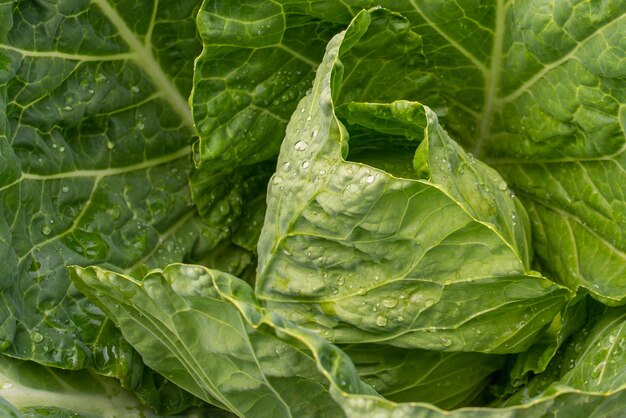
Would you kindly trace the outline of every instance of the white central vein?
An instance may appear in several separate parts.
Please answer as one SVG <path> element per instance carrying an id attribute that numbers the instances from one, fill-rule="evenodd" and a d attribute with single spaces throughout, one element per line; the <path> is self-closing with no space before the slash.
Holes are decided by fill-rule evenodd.
<path id="1" fill-rule="evenodd" d="M 4 44 L 0 44 L 0 49 L 2 49 L 16 52 L 23 56 L 38 58 L 56 58 L 66 60 L 84 62 L 118 61 L 133 59 L 132 53 L 121 53 L 102 55 L 89 55 L 56 51 L 38 51 L 21 49 Z"/>
<path id="2" fill-rule="evenodd" d="M 481 114 L 478 136 L 473 152 L 476 157 L 480 156 L 481 148 L 485 140 L 490 134 L 491 124 L 493 120 L 493 112 L 497 94 L 499 89 L 502 67 L 502 52 L 505 28 L 505 9 L 503 4 L 503 0 L 497 0 L 496 5 L 495 28 L 489 69 L 485 77 L 485 87 L 483 108 Z"/>
<path id="3" fill-rule="evenodd" d="M 80 177 L 90 177 L 99 178 L 123 174 L 131 172 L 150 168 L 173 161 L 177 159 L 182 158 L 191 154 L 191 146 L 186 146 L 173 153 L 139 163 L 117 168 L 113 168 L 90 170 L 79 170 L 46 175 L 23 173 L 21 177 L 16 181 L 11 184 L 15 184 L 23 179 L 44 181 L 58 179 Z"/>
<path id="4" fill-rule="evenodd" d="M 154 84 L 155 88 L 160 89 L 164 92 L 165 99 L 172 105 L 173 109 L 182 119 L 187 127 L 193 131 L 194 127 L 193 119 L 188 102 L 181 94 L 170 78 L 163 70 L 152 54 L 149 45 L 144 45 L 134 32 L 131 30 L 123 19 L 113 7 L 109 4 L 107 0 L 93 0 L 93 3 L 97 5 L 118 30 L 121 37 L 127 43 L 134 55 L 134 60 L 146 73 L 150 77 Z"/>

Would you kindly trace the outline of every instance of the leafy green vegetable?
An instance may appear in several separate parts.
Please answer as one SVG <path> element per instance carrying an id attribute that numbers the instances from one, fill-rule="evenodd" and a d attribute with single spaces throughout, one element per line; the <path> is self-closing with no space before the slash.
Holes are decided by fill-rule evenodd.
<path id="1" fill-rule="evenodd" d="M 192 416 L 503 417 L 618 417 L 626 407 L 626 200 L 622 186 L 626 183 L 626 89 L 624 0 L 511 1 L 359 0 L 274 1 L 156 0 L 0 0 L 0 414 L 8 416 Z"/>
<path id="2" fill-rule="evenodd" d="M 339 342 L 386 342 L 397 346 L 442 350 L 506 353 L 526 350 L 543 326 L 551 321 L 569 293 L 530 269 L 527 215 L 496 172 L 467 155 L 438 124 L 434 112 L 416 102 L 398 101 L 388 104 L 352 102 L 345 105 L 346 120 L 370 128 L 383 127 L 371 135 L 401 132 L 422 140 L 413 160 L 414 168 L 427 172 L 429 179 L 402 179 L 367 165 L 345 161 L 349 132 L 333 112 L 342 86 L 342 73 L 356 71 L 341 62 L 361 37 L 396 39 L 375 29 L 407 31 L 402 18 L 383 11 L 359 14 L 347 31 L 331 40 L 311 93 L 300 104 L 289 127 L 278 161 L 278 170 L 269 183 L 267 215 L 259 243 L 259 261 L 256 294 L 271 307 Z M 374 32 L 366 35 L 372 19 Z M 380 51 L 388 51 L 384 43 Z"/>
<path id="3" fill-rule="evenodd" d="M 147 364 L 201 399 L 229 410 L 240 416 L 269 417 L 306 416 L 341 416 L 341 411 L 329 395 L 313 360 L 299 346 L 284 342 L 270 330 L 260 328 L 260 315 L 251 290 L 245 283 L 227 274 L 196 266 L 173 264 L 162 271 L 154 271 L 139 282 L 132 278 L 93 267 L 88 269 L 74 268 L 72 276 L 75 284 L 102 307 L 120 328 L 126 337 L 141 353 Z M 246 322 L 229 298 L 234 296 L 245 300 L 247 311 L 253 322 Z"/>

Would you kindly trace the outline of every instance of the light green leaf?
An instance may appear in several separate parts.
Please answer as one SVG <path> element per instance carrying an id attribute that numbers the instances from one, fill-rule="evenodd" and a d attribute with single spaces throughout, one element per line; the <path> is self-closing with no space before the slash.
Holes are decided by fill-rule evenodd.
<path id="1" fill-rule="evenodd" d="M 319 373 L 312 358 L 302 347 L 282 341 L 271 329 L 261 326 L 261 312 L 248 285 L 228 274 L 198 266 L 174 264 L 162 270 L 155 270 L 139 282 L 130 277 L 95 267 L 85 268 L 76 267 L 71 270 L 74 283 L 106 312 L 121 330 L 125 337 L 141 354 L 147 364 L 180 386 L 202 399 L 244 417 L 296 417 L 342 416 L 341 412 L 328 393 L 324 379 Z M 232 304 L 232 297 L 240 299 L 239 305 Z M 247 316 L 243 318 L 238 306 Z"/>
<path id="2" fill-rule="evenodd" d="M 187 184 L 191 161 L 192 116 L 187 100 L 192 84 L 193 60 L 200 50 L 194 20 L 197 4 L 192 0 L 179 2 L 83 1 L 37 2 L 16 0 L 0 4 L 0 257 L 0 279 L 3 301 L 0 305 L 0 346 L 7 355 L 69 369 L 90 368 L 121 379 L 124 385 L 158 408 L 160 403 L 158 388 L 159 377 L 145 370 L 142 362 L 100 310 L 70 285 L 65 266 L 71 264 L 106 266 L 132 274 L 140 274 L 148 268 L 201 256 L 196 249 L 215 246 L 225 234 L 225 229 L 207 227 L 198 219 Z M 168 412 L 177 412 L 185 402 Z"/>
<path id="3" fill-rule="evenodd" d="M 331 40 L 311 93 L 300 103 L 287 130 L 278 163 L 268 191 L 268 210 L 258 249 L 259 261 L 256 294 L 267 306 L 339 343 L 383 342 L 397 346 L 441 350 L 504 353 L 524 351 L 560 310 L 569 292 L 530 270 L 528 226 L 524 210 L 507 188 L 503 179 L 493 170 L 465 153 L 439 125 L 435 113 L 418 103 L 401 101 L 386 104 L 348 103 L 344 114 L 348 122 L 363 123 L 362 128 L 377 128 L 362 121 L 386 119 L 390 121 L 371 136 L 398 131 L 398 125 L 422 140 L 412 164 L 430 179 L 400 179 L 378 168 L 347 160 L 349 129 L 335 116 L 335 98 L 342 86 L 342 74 L 354 71 L 342 62 L 363 35 L 372 39 L 379 31 L 406 30 L 402 25 L 383 24 L 398 19 L 397 15 L 380 10 L 360 13 L 347 30 Z M 377 50 L 369 53 L 369 59 L 375 59 Z M 395 37 L 382 35 L 391 42 Z"/>
<path id="4" fill-rule="evenodd" d="M 341 347 L 354 363 L 360 378 L 375 389 L 388 400 L 396 402 L 416 402 L 429 403 L 446 410 L 482 404 L 484 400 L 484 390 L 490 382 L 491 375 L 504 365 L 505 357 L 478 353 L 451 353 L 421 350 L 410 350 L 380 345 L 363 344 Z"/>

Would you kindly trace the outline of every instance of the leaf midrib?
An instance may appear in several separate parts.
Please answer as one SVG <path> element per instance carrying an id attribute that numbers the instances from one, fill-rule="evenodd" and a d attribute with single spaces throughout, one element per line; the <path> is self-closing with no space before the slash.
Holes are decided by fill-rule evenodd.
<path id="1" fill-rule="evenodd" d="M 93 3 L 98 6 L 103 13 L 117 29 L 121 37 L 127 44 L 133 53 L 133 61 L 145 71 L 152 81 L 155 88 L 163 91 L 166 99 L 172 106 L 172 108 L 181 118 L 185 125 L 193 132 L 194 128 L 193 117 L 188 103 L 154 57 L 148 45 L 145 45 L 128 26 L 118 12 L 111 6 L 107 0 L 93 0 Z"/>
<path id="2" fill-rule="evenodd" d="M 481 149 L 486 138 L 490 136 L 491 127 L 493 120 L 493 112 L 494 108 L 497 103 L 497 95 L 499 91 L 502 68 L 502 52 L 505 29 L 505 7 L 502 0 L 496 0 L 495 23 L 492 50 L 490 56 L 490 66 L 485 76 L 485 81 L 484 100 L 478 128 L 479 132 L 474 148 L 473 152 L 476 157 L 480 157 Z"/>

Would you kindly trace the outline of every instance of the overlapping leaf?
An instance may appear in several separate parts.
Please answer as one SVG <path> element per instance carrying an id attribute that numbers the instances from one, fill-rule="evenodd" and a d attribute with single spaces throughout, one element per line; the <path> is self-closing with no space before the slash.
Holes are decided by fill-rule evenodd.
<path id="1" fill-rule="evenodd" d="M 327 385 L 309 354 L 299 346 L 282 340 L 275 335 L 275 331 L 261 327 L 262 314 L 248 285 L 228 274 L 193 265 L 171 265 L 162 271 L 154 271 L 139 282 L 129 277 L 94 267 L 83 269 L 74 267 L 72 277 L 77 286 L 107 312 L 129 341 L 142 355 L 147 364 L 201 399 L 244 417 L 297 417 L 342 416 L 341 411 L 328 394 Z M 244 317 L 230 298 L 238 298 L 247 317 Z"/>

